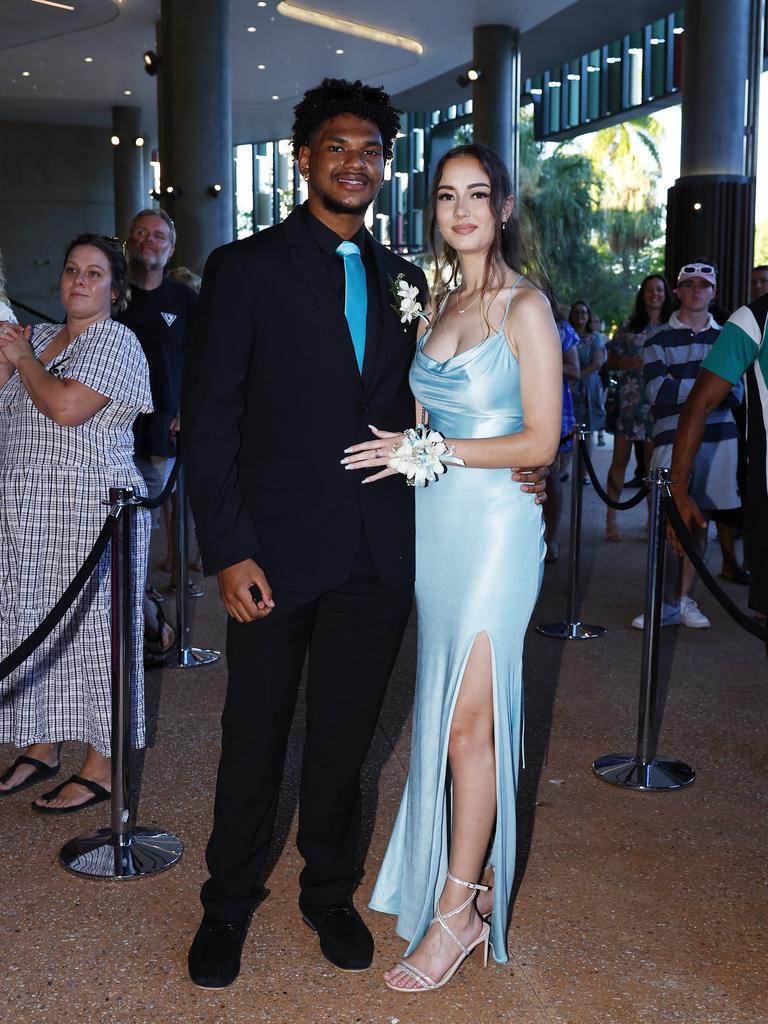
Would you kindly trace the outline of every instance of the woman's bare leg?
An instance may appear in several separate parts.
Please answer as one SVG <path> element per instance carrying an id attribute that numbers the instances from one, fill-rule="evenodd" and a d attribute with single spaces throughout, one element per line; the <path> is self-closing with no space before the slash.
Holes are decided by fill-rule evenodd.
<path id="1" fill-rule="evenodd" d="M 626 470 L 632 450 L 632 441 L 624 436 L 614 434 L 614 442 L 613 455 L 607 478 L 607 494 L 613 501 L 619 501 L 622 492 Z M 616 525 L 616 511 L 607 507 L 606 514 L 606 538 L 610 540 L 620 540 L 620 535 Z"/>
<path id="2" fill-rule="evenodd" d="M 448 755 L 453 789 L 453 800 L 449 871 L 458 878 L 472 883 L 480 881 L 496 816 L 496 784 L 491 657 L 490 639 L 483 632 L 475 640 L 464 674 L 451 726 Z M 438 983 L 460 954 L 459 948 L 438 923 L 434 923 L 407 960 Z M 450 927 L 466 946 L 479 936 L 483 923 L 472 902 L 464 912 L 450 919 Z M 440 910 L 445 913 L 458 907 L 470 895 L 470 890 L 447 879 L 439 901 Z M 419 984 L 395 966 L 384 974 L 385 980 L 403 988 L 420 988 Z"/>

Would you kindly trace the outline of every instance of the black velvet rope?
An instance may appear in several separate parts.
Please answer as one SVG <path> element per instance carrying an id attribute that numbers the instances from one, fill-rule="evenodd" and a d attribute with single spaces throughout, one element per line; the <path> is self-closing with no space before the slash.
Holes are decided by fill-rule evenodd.
<path id="1" fill-rule="evenodd" d="M 157 508 L 165 504 L 174 489 L 181 466 L 180 451 L 180 447 L 177 443 L 177 456 L 175 462 L 165 486 L 160 494 L 153 498 L 138 496 L 134 499 L 133 504 L 144 508 L 151 509 Z"/>
<path id="2" fill-rule="evenodd" d="M 611 499 L 603 489 L 598 480 L 586 446 L 583 446 L 582 453 L 584 464 L 596 494 L 605 504 L 611 508 L 619 511 L 628 510 L 636 506 L 642 502 L 649 492 L 649 488 L 647 484 L 643 484 L 643 486 L 636 495 L 624 502 L 618 502 Z"/>
<path id="3" fill-rule="evenodd" d="M 681 517 L 671 494 L 666 487 L 662 492 L 667 515 L 685 553 L 692 563 L 703 583 L 717 601 L 736 623 L 763 642 L 768 642 L 768 630 L 758 625 L 735 604 L 715 581 L 696 549 L 695 544 Z"/>
<path id="4" fill-rule="evenodd" d="M 110 514 L 85 560 L 73 579 L 60 598 L 48 614 L 36 628 L 13 652 L 0 662 L 0 681 L 8 676 L 40 646 L 59 623 L 69 608 L 77 598 L 100 559 L 110 540 L 114 517 Z"/>

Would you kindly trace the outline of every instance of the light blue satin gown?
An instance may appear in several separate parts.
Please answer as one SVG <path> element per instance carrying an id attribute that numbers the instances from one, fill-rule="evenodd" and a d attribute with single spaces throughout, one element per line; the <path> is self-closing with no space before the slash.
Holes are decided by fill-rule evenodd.
<path id="1" fill-rule="evenodd" d="M 506 936 L 516 848 L 516 786 L 522 743 L 522 656 L 524 635 L 540 589 L 545 549 L 541 507 L 511 479 L 510 470 L 449 467 L 438 481 L 416 491 L 416 596 L 418 619 L 418 652 L 410 769 L 397 818 L 370 904 L 372 909 L 397 916 L 397 933 L 409 941 L 406 956 L 416 947 L 428 928 L 446 876 L 449 854 L 451 789 L 447 758 L 451 720 L 474 638 L 485 632 L 490 640 L 492 657 L 497 816 L 489 862 L 494 872 L 494 904 L 490 937 L 495 961 L 507 962 Z M 441 363 L 422 351 L 430 333 L 426 331 L 417 348 L 410 373 L 411 390 L 429 414 L 429 425 L 450 438 L 482 438 L 516 433 L 523 429 L 519 366 L 501 327 L 478 344 Z"/>

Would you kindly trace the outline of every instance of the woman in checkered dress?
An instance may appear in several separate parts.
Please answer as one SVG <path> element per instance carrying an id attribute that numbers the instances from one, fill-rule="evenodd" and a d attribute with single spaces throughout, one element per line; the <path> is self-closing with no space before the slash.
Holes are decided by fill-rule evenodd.
<path id="1" fill-rule="evenodd" d="M 37 626 L 70 583 L 99 534 L 107 513 L 103 502 L 111 486 L 143 488 L 142 479 L 133 462 L 133 423 L 138 413 L 152 411 L 148 367 L 137 338 L 128 328 L 110 319 L 110 313 L 124 307 L 128 290 L 127 270 L 121 242 L 101 235 L 80 235 L 68 247 L 61 279 L 61 301 L 67 313 L 66 324 L 23 329 L 7 322 L 0 323 L 0 660 L 12 652 Z M 87 745 L 81 773 L 34 801 L 33 808 L 44 813 L 66 813 L 109 798 L 110 774 L 110 558 L 108 549 L 78 598 L 53 633 L 17 670 L 0 683 L 0 741 L 25 749 L 23 754 L 0 778 L 0 795 L 7 795 L 58 774 L 61 742 L 75 739 Z M 136 747 L 144 744 L 142 606 L 149 534 L 149 513 L 137 509 L 133 545 L 133 730 Z"/>

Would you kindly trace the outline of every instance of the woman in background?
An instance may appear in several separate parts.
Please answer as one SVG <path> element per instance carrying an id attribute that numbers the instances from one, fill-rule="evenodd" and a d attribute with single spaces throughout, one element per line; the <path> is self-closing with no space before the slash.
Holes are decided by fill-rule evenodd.
<path id="1" fill-rule="evenodd" d="M 645 448 L 646 466 L 650 465 L 653 426 L 650 402 L 646 399 L 643 375 L 643 350 L 647 341 L 667 322 L 672 311 L 672 294 L 666 281 L 661 275 L 653 274 L 645 278 L 638 289 L 632 314 L 616 332 L 609 344 L 606 365 L 608 370 L 616 372 L 620 375 L 618 394 L 618 412 L 614 435 L 613 455 L 607 478 L 607 494 L 615 502 L 620 499 L 633 442 L 642 442 Z M 620 542 L 621 536 L 617 526 L 615 509 L 606 508 L 606 540 Z"/>
<path id="2" fill-rule="evenodd" d="M 140 494 L 144 482 L 133 461 L 133 422 L 138 414 L 152 409 L 148 367 L 136 335 L 111 318 L 127 301 L 128 282 L 123 243 L 111 237 L 84 233 L 68 245 L 59 287 L 67 321 L 24 329 L 7 321 L 0 323 L 0 660 L 12 652 L 38 625 L 69 585 L 99 534 L 105 519 L 104 501 L 110 487 L 132 487 Z M 110 554 L 108 550 L 58 627 L 26 661 L 0 684 L 0 741 L 14 744 L 24 751 L 0 777 L 0 795 L 7 796 L 58 775 L 62 742 L 74 740 L 87 745 L 81 771 L 32 802 L 33 810 L 48 814 L 70 813 L 110 798 L 111 685 Z M 149 513 L 137 508 L 133 538 L 133 736 L 136 747 L 144 745 L 142 641 L 143 623 L 142 606 L 149 536 Z"/>

